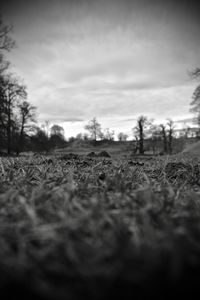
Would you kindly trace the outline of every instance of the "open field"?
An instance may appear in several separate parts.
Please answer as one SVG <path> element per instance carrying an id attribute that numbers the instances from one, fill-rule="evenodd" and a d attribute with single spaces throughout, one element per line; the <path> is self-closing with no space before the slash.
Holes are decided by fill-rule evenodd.
<path id="1" fill-rule="evenodd" d="M 111 141 L 101 142 L 96 142 L 96 145 L 91 143 L 92 142 L 86 142 L 76 141 L 67 147 L 54 150 L 54 154 L 59 155 L 70 153 L 73 153 L 81 155 L 86 155 L 91 152 L 99 153 L 99 152 L 103 151 L 107 151 L 111 156 L 116 158 L 119 157 L 126 156 L 130 156 L 132 152 L 133 154 L 133 149 L 135 146 L 134 142 L 130 141 L 124 142 Z"/>
<path id="2" fill-rule="evenodd" d="M 11 284 L 16 296 L 20 298 L 24 295 L 29 299 L 78 299 L 108 299 L 119 297 L 126 299 L 146 299 L 150 297 L 168 299 L 176 294 L 185 295 L 198 290 L 200 281 L 200 160 L 197 156 L 183 155 L 155 157 L 148 156 L 140 157 L 123 156 L 103 157 L 61 153 L 54 156 L 36 155 L 18 158 L 0 158 L 0 281 L 1 291 L 9 298 Z"/>

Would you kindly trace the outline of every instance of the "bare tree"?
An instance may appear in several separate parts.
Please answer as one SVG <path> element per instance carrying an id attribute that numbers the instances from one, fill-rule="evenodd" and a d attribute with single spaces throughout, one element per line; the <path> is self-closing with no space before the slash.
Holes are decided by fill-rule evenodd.
<path id="1" fill-rule="evenodd" d="M 161 132 L 163 143 L 163 152 L 166 153 L 168 152 L 168 146 L 167 137 L 166 126 L 164 124 L 160 124 Z"/>
<path id="2" fill-rule="evenodd" d="M 0 121 L 3 128 L 5 129 L 7 137 L 7 153 L 10 154 L 11 152 L 11 131 L 15 124 L 14 111 L 16 109 L 17 105 L 21 100 L 25 100 L 27 96 L 26 87 L 22 84 L 20 84 L 18 79 L 13 77 L 10 75 L 8 76 L 2 80 L 2 92 L 0 106 Z"/>
<path id="3" fill-rule="evenodd" d="M 189 75 L 192 77 L 190 78 L 197 79 L 195 78 L 200 78 L 200 68 L 196 68 L 190 72 L 189 71 Z"/>
<path id="4" fill-rule="evenodd" d="M 82 133 L 78 133 L 75 138 L 75 139 L 79 141 L 83 141 L 84 139 L 83 134 Z"/>
<path id="5" fill-rule="evenodd" d="M 18 144 L 17 148 L 17 152 L 20 152 L 20 147 L 23 148 L 23 141 L 25 130 L 28 124 L 27 123 L 33 119 L 33 112 L 35 108 L 29 104 L 26 100 L 27 96 L 26 88 L 24 84 L 20 83 L 20 80 L 7 72 L 6 72 L 9 66 L 9 62 L 5 60 L 4 56 L 5 52 L 9 51 L 15 46 L 15 42 L 10 35 L 12 30 L 12 26 L 4 24 L 0 17 L 0 138 L 3 139 L 3 148 L 6 144 L 7 152 L 9 155 L 11 153 L 11 149 L 14 145 Z"/>
<path id="6" fill-rule="evenodd" d="M 15 45 L 15 41 L 11 38 L 9 34 L 10 34 L 12 30 L 12 26 L 10 25 L 4 25 L 4 24 L 1 18 L 0 21 L 0 75 L 8 68 L 9 64 L 9 62 L 4 59 L 4 52 L 6 51 L 10 51 Z"/>
<path id="7" fill-rule="evenodd" d="M 160 128 L 159 126 L 155 124 L 151 124 L 150 129 L 149 128 L 151 142 L 153 154 L 157 153 L 156 152 L 158 142 L 160 139 L 161 135 Z"/>
<path id="8" fill-rule="evenodd" d="M 139 153 L 143 155 L 144 153 L 144 145 L 145 131 L 146 131 L 148 126 L 150 123 L 147 117 L 142 115 L 143 116 L 138 117 L 137 121 L 137 125 L 133 128 L 134 137 L 135 136 L 138 138 L 139 142 Z"/>
<path id="9" fill-rule="evenodd" d="M 104 132 L 100 129 L 100 130 L 98 134 L 98 139 L 101 140 L 105 140 L 105 136 Z"/>
<path id="10" fill-rule="evenodd" d="M 30 126 L 29 122 L 36 122 L 36 118 L 35 120 L 36 114 L 35 116 L 36 107 L 31 105 L 28 101 L 24 101 L 18 105 L 20 118 L 19 123 L 20 121 L 20 129 L 18 145 L 17 150 L 17 154 L 19 154 L 21 150 L 22 151 L 23 151 L 24 143 L 24 138 L 25 132 L 29 129 L 30 129 L 31 124 Z"/>
<path id="11" fill-rule="evenodd" d="M 5 106 L 5 76 L 4 72 L 8 69 L 9 65 L 9 62 L 5 60 L 4 55 L 6 51 L 10 51 L 14 46 L 15 43 L 9 35 L 12 29 L 12 26 L 6 25 L 5 26 L 0 16 L 0 135 L 1 147 L 4 147 L 6 139 L 6 129 L 4 125 L 3 120 L 5 121 L 5 110 L 4 112 Z"/>
<path id="12" fill-rule="evenodd" d="M 121 141 L 126 141 L 128 137 L 128 135 L 122 132 L 119 132 L 118 135 L 118 140 Z"/>
<path id="13" fill-rule="evenodd" d="M 101 132 L 101 127 L 100 122 L 99 124 L 96 118 L 97 117 L 95 117 L 83 128 L 88 131 L 89 131 L 90 135 L 90 138 L 95 141 L 97 141 L 98 138 L 100 138 L 102 131 Z"/>
<path id="14" fill-rule="evenodd" d="M 5 25 L 2 20 L 1 18 L 0 20 L 0 50 L 4 50 L 9 51 L 15 46 L 15 42 L 13 40 L 9 35 L 11 32 L 13 28 L 11 25 Z"/>
<path id="15" fill-rule="evenodd" d="M 137 135 L 133 136 L 135 137 L 135 141 L 133 149 L 133 153 L 134 155 L 137 154 L 138 150 L 139 152 L 139 139 Z"/>
<path id="16" fill-rule="evenodd" d="M 174 134 L 174 130 L 175 126 L 173 120 L 169 119 L 168 120 L 167 124 L 168 128 L 168 148 L 169 154 L 172 154 L 172 149 L 173 151 L 172 144 Z"/>
<path id="17" fill-rule="evenodd" d="M 34 151 L 45 151 L 47 154 L 50 149 L 50 146 L 49 139 L 45 131 L 40 128 L 41 127 L 36 127 L 35 130 L 36 130 L 35 134 L 31 136 L 31 141 L 32 147 Z"/>
<path id="18" fill-rule="evenodd" d="M 111 129 L 107 128 L 106 127 L 104 135 L 104 139 L 111 141 L 115 140 L 114 139 L 114 130 L 109 130 Z"/>
<path id="19" fill-rule="evenodd" d="M 200 132 L 200 81 L 194 92 L 192 96 L 192 102 L 190 103 L 191 107 L 190 111 L 194 113 L 195 114 L 194 123 L 196 123 L 198 126 Z M 190 73 L 191 78 L 194 79 L 200 80 L 200 68 L 196 68 L 191 72 Z"/>

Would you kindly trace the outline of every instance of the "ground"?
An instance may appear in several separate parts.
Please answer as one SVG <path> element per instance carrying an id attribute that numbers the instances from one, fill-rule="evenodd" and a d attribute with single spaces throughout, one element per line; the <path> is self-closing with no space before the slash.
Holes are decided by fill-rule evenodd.
<path id="1" fill-rule="evenodd" d="M 9 298 L 14 290 L 16 298 L 25 295 L 30 299 L 83 299 L 109 299 L 113 297 L 146 299 L 150 297 L 166 299 L 176 294 L 185 295 L 199 290 L 200 240 L 200 160 L 198 156 L 184 154 L 158 157 L 148 156 L 117 155 L 109 153 L 111 157 L 99 155 L 103 148 L 94 148 L 96 156 L 86 151 L 78 154 L 58 151 L 50 156 L 38 155 L 25 155 L 19 158 L 0 158 L 0 270 L 0 290 Z"/>

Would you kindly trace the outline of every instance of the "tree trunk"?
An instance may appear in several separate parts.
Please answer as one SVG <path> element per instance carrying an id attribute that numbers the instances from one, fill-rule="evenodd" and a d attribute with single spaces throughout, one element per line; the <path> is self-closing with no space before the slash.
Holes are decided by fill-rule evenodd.
<path id="1" fill-rule="evenodd" d="M 10 155 L 11 153 L 11 121 L 10 112 L 10 108 L 9 110 L 8 117 L 7 132 L 7 154 Z"/>
<path id="2" fill-rule="evenodd" d="M 144 153 L 144 140 L 143 131 L 143 127 L 140 121 L 139 123 L 139 133 L 140 137 L 139 142 L 139 153 L 143 155 Z"/>
<path id="3" fill-rule="evenodd" d="M 163 126 L 162 130 L 163 140 L 163 149 L 164 153 L 167 153 L 168 151 L 167 142 L 167 138 L 165 129 Z"/>
<path id="4" fill-rule="evenodd" d="M 17 155 L 18 157 L 19 153 L 23 151 L 24 141 L 23 139 L 24 135 L 24 125 L 25 121 L 24 118 L 23 118 L 21 127 L 19 139 L 17 147 Z"/>
<path id="5" fill-rule="evenodd" d="M 169 133 L 168 142 L 169 154 L 172 154 L 172 133 L 171 132 Z"/>

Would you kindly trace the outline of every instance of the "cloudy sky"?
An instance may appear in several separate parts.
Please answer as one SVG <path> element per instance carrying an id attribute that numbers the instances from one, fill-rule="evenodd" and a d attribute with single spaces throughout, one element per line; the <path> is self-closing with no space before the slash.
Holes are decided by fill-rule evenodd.
<path id="1" fill-rule="evenodd" d="M 189 111 L 192 93 L 197 83 L 192 81 L 187 72 L 200 65 L 200 40 L 199 36 L 200 24 L 198 1 L 190 0 L 175 1 L 143 0 L 76 0 L 72 1 L 64 0 L 6 0 L 1 2 L 1 13 L 5 23 L 12 23 L 14 27 L 12 35 L 18 46 L 7 55 L 12 64 L 12 70 L 22 77 L 28 88 L 29 101 L 38 107 L 39 118 L 40 122 L 48 120 L 52 123 L 58 123 L 65 127 L 66 136 L 71 136 L 83 131 L 84 125 L 95 115 L 104 128 L 109 127 L 117 132 L 122 131 L 130 133 L 135 124 L 135 120 L 139 115 L 143 114 L 156 119 L 159 123 L 169 117 L 175 120 L 191 117 Z"/>

